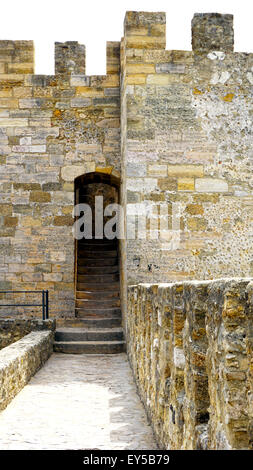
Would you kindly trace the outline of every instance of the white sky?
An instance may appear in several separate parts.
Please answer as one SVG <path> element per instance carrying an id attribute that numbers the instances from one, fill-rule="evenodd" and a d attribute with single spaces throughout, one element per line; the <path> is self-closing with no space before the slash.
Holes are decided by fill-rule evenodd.
<path id="1" fill-rule="evenodd" d="M 194 12 L 209 12 L 230 13 L 234 14 L 235 44 L 235 51 L 253 52 L 253 36 L 252 32 L 253 2 L 245 0 L 178 0 L 174 1 L 164 0 L 117 0 L 39 0 L 12 0 L 2 1 L 1 10 L 1 20 L 0 39 L 31 39 L 35 41 L 36 74 L 54 74 L 54 41 L 76 40 L 86 45 L 87 63 L 87 74 L 105 74 L 105 41 L 119 41 L 123 34 L 123 25 L 124 15 L 127 10 L 160 11 L 165 11 L 167 19 L 167 49 L 176 49 L 191 50 L 191 20 Z"/>

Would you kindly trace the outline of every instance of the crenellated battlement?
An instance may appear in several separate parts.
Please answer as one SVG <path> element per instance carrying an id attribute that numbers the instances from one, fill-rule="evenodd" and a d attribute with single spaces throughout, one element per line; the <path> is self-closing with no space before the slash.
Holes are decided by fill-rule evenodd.
<path id="1" fill-rule="evenodd" d="M 233 15 L 213 13 L 196 13 L 192 20 L 192 49 L 195 54 L 204 54 L 209 51 L 217 51 L 232 52 L 234 43 Z M 142 12 L 128 11 L 125 16 L 123 45 L 125 49 L 144 50 L 165 50 L 166 46 L 166 16 L 164 12 Z M 34 74 L 34 46 L 33 41 L 18 41 L 2 40 L 0 43 L 0 74 Z M 64 42 L 55 42 L 55 75 L 63 76 L 80 75 L 84 76 L 86 73 L 86 47 L 76 41 L 68 41 Z M 107 43 L 106 51 L 107 61 L 107 66 L 106 75 L 120 74 L 120 42 L 111 41 Z"/>
<path id="2" fill-rule="evenodd" d="M 0 43 L 0 68 L 1 84 L 5 84 L 5 75 L 9 75 L 6 78 L 6 83 L 15 85 L 18 81 L 23 83 L 25 78 L 21 76 L 29 74 L 34 76 L 30 81 L 32 85 L 36 85 L 49 86 L 52 76 L 34 74 L 34 45 L 33 41 L 20 41 L 2 40 Z M 63 43 L 59 42 L 55 42 L 55 75 L 64 78 L 77 75 L 86 76 L 86 46 L 78 43 L 77 41 L 68 41 Z M 119 75 L 120 71 L 120 42 L 112 41 L 106 42 L 106 75 L 101 75 L 96 76 L 98 80 L 105 81 L 107 75 Z M 94 81 L 94 76 L 92 76 L 87 82 Z M 17 77 L 13 76 L 17 73 Z"/>
<path id="3" fill-rule="evenodd" d="M 216 51 L 233 52 L 234 48 L 234 38 L 233 19 L 233 15 L 228 14 L 208 13 L 196 13 L 192 20 L 192 50 L 199 53 L 209 51 Z"/>
<path id="4" fill-rule="evenodd" d="M 120 42 L 112 41 L 107 41 L 106 46 L 106 71 L 107 75 L 112 74 L 119 74 L 120 72 Z"/>
<path id="5" fill-rule="evenodd" d="M 55 42 L 55 74 L 86 74 L 86 50 L 85 45 L 82 45 L 75 41 L 68 41 L 63 43 Z"/>
<path id="6" fill-rule="evenodd" d="M 192 23 L 192 50 L 196 53 L 204 53 L 207 51 L 221 51 L 232 52 L 234 44 L 233 15 L 228 14 L 210 13 L 196 13 L 193 18 Z M 162 12 L 136 12 L 130 11 L 126 13 L 124 25 L 125 45 L 126 48 L 141 49 L 166 49 L 166 15 Z"/>
<path id="7" fill-rule="evenodd" d="M 22 41 L 0 40 L 0 74 L 11 74 L 15 73 L 20 74 L 30 74 L 34 73 L 34 46 L 33 41 Z"/>
<path id="8" fill-rule="evenodd" d="M 145 49 L 165 49 L 166 45 L 166 16 L 164 12 L 140 12 L 128 11 L 126 13 L 124 25 L 125 43 L 126 48 Z"/>

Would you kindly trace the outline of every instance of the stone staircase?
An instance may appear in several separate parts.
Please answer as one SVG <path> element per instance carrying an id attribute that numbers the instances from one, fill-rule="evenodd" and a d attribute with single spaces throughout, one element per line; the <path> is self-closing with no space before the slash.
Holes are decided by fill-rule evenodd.
<path id="1" fill-rule="evenodd" d="M 75 312 L 75 320 L 66 320 L 64 327 L 56 329 L 54 349 L 57 352 L 84 354 L 107 354 L 120 353 L 125 350 L 125 344 L 121 322 L 119 271 L 117 241 L 103 240 L 97 240 L 82 240 L 78 242 L 77 253 L 77 278 Z"/>

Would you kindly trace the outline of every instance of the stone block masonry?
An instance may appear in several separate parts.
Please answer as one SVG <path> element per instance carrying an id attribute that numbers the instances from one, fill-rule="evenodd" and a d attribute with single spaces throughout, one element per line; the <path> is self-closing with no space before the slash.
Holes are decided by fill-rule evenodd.
<path id="1" fill-rule="evenodd" d="M 19 392 L 29 381 L 31 377 L 35 374 L 51 355 L 53 351 L 54 334 L 50 331 L 38 331 L 30 333 L 15 343 L 3 348 L 0 352 L 0 410 L 3 410 Z"/>
<path id="2" fill-rule="evenodd" d="M 249 279 L 225 279 L 213 281 L 193 281 L 164 284 L 141 284 L 129 287 L 128 292 L 127 343 L 128 347 L 128 354 L 140 395 L 151 421 L 156 436 L 161 448 L 190 450 L 195 449 L 229 450 L 234 449 L 253 449 L 252 374 L 253 347 L 252 296 L 253 281 Z"/>
<path id="3" fill-rule="evenodd" d="M 252 114 L 253 54 L 234 52 L 233 16 L 214 13 L 194 15 L 192 23 L 192 51 L 166 50 L 166 18 L 163 12 L 126 12 L 122 41 L 107 43 L 107 70 L 105 76 L 87 76 L 85 69 L 85 46 L 72 41 L 55 44 L 55 76 L 34 75 L 32 41 L 0 41 L 0 290 L 49 290 L 50 314 L 62 321 L 75 315 L 75 243 L 72 231 L 76 178 L 92 172 L 78 182 L 95 181 L 93 173 L 105 173 L 108 182 L 116 181 L 120 189 L 119 201 L 125 211 L 123 240 L 119 242 L 121 273 L 121 303 L 129 357 L 139 390 L 161 447 L 173 449 L 253 449 L 252 355 L 253 255 L 252 232 L 253 209 L 252 152 L 253 145 Z M 51 353 L 52 332 L 40 331 L 31 333 L 0 351 L 4 366 L 0 371 L 0 404 L 3 408 Z M 30 331 L 30 324 L 16 324 L 7 328 L 8 333 L 0 338 L 5 346 Z M 138 239 L 135 211 L 145 214 L 149 210 L 146 225 Z M 127 239 L 128 229 L 137 236 Z"/>
<path id="4" fill-rule="evenodd" d="M 33 43 L 29 41 L 0 41 L 0 264 L 0 290 L 49 290 L 51 316 L 74 316 L 74 238 L 72 233 L 75 178 L 88 172 L 100 171 L 120 177 L 120 155 L 119 42 L 107 42 L 107 74 L 103 76 L 85 76 L 85 47 L 75 42 L 55 43 L 55 76 L 43 76 L 33 75 Z M 39 309 L 34 309 L 33 316 L 40 315 Z"/>
<path id="5" fill-rule="evenodd" d="M 232 15 L 210 14 L 195 14 L 192 23 L 192 51 L 165 50 L 165 14 L 159 13 L 127 12 L 125 20 L 125 33 L 121 45 L 121 66 L 122 178 L 125 182 L 122 192 L 122 200 L 133 207 L 141 203 L 155 207 L 167 203 L 168 234 L 164 234 L 158 225 L 158 240 L 151 239 L 149 223 L 153 223 L 152 217 L 147 223 L 146 239 L 128 240 L 125 246 L 126 269 L 129 285 L 141 282 L 174 282 L 195 279 L 209 279 L 238 276 L 252 276 L 252 209 L 253 205 L 251 181 L 252 165 L 252 136 L 251 115 L 253 104 L 251 97 L 253 61 L 253 54 L 233 52 L 234 36 Z M 179 244 L 173 248 L 173 207 L 176 203 L 181 208 L 178 216 Z M 138 267 L 135 261 L 138 257 Z"/>
<path id="6" fill-rule="evenodd" d="M 122 41 L 107 43 L 107 70 L 105 76 L 87 76 L 85 68 L 85 46 L 72 41 L 55 44 L 55 76 L 33 75 L 33 43 L 29 41 L 0 41 L 0 290 L 49 290 L 51 315 L 55 317 L 74 316 L 74 241 L 72 232 L 75 178 L 87 173 L 100 172 L 120 178 L 120 202 L 125 210 L 125 237 L 128 229 L 136 231 L 136 238 L 120 241 L 122 307 L 126 317 L 127 286 L 141 282 L 173 282 L 197 279 L 210 279 L 239 276 L 251 277 L 253 273 L 252 216 L 252 112 L 253 54 L 233 52 L 234 37 L 232 16 L 215 13 L 194 15 L 192 23 L 192 51 L 166 50 L 166 19 L 164 12 L 126 12 Z M 150 208 L 143 239 L 137 238 L 137 225 L 128 214 L 138 210 L 141 203 Z M 158 239 L 152 239 L 153 226 L 157 227 Z M 165 230 L 162 225 L 163 220 L 168 224 Z M 168 212 L 162 212 L 162 203 Z M 174 244 L 175 231 L 178 238 Z"/>

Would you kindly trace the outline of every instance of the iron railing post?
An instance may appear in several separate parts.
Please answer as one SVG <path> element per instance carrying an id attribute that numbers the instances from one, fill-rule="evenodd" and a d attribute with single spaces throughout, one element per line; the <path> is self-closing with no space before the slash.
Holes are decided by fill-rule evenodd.
<path id="1" fill-rule="evenodd" d="M 45 292 L 43 289 L 42 294 L 42 319 L 45 320 Z"/>
<path id="2" fill-rule="evenodd" d="M 45 291 L 46 297 L 46 319 L 50 318 L 49 317 L 49 301 L 48 290 Z"/>

